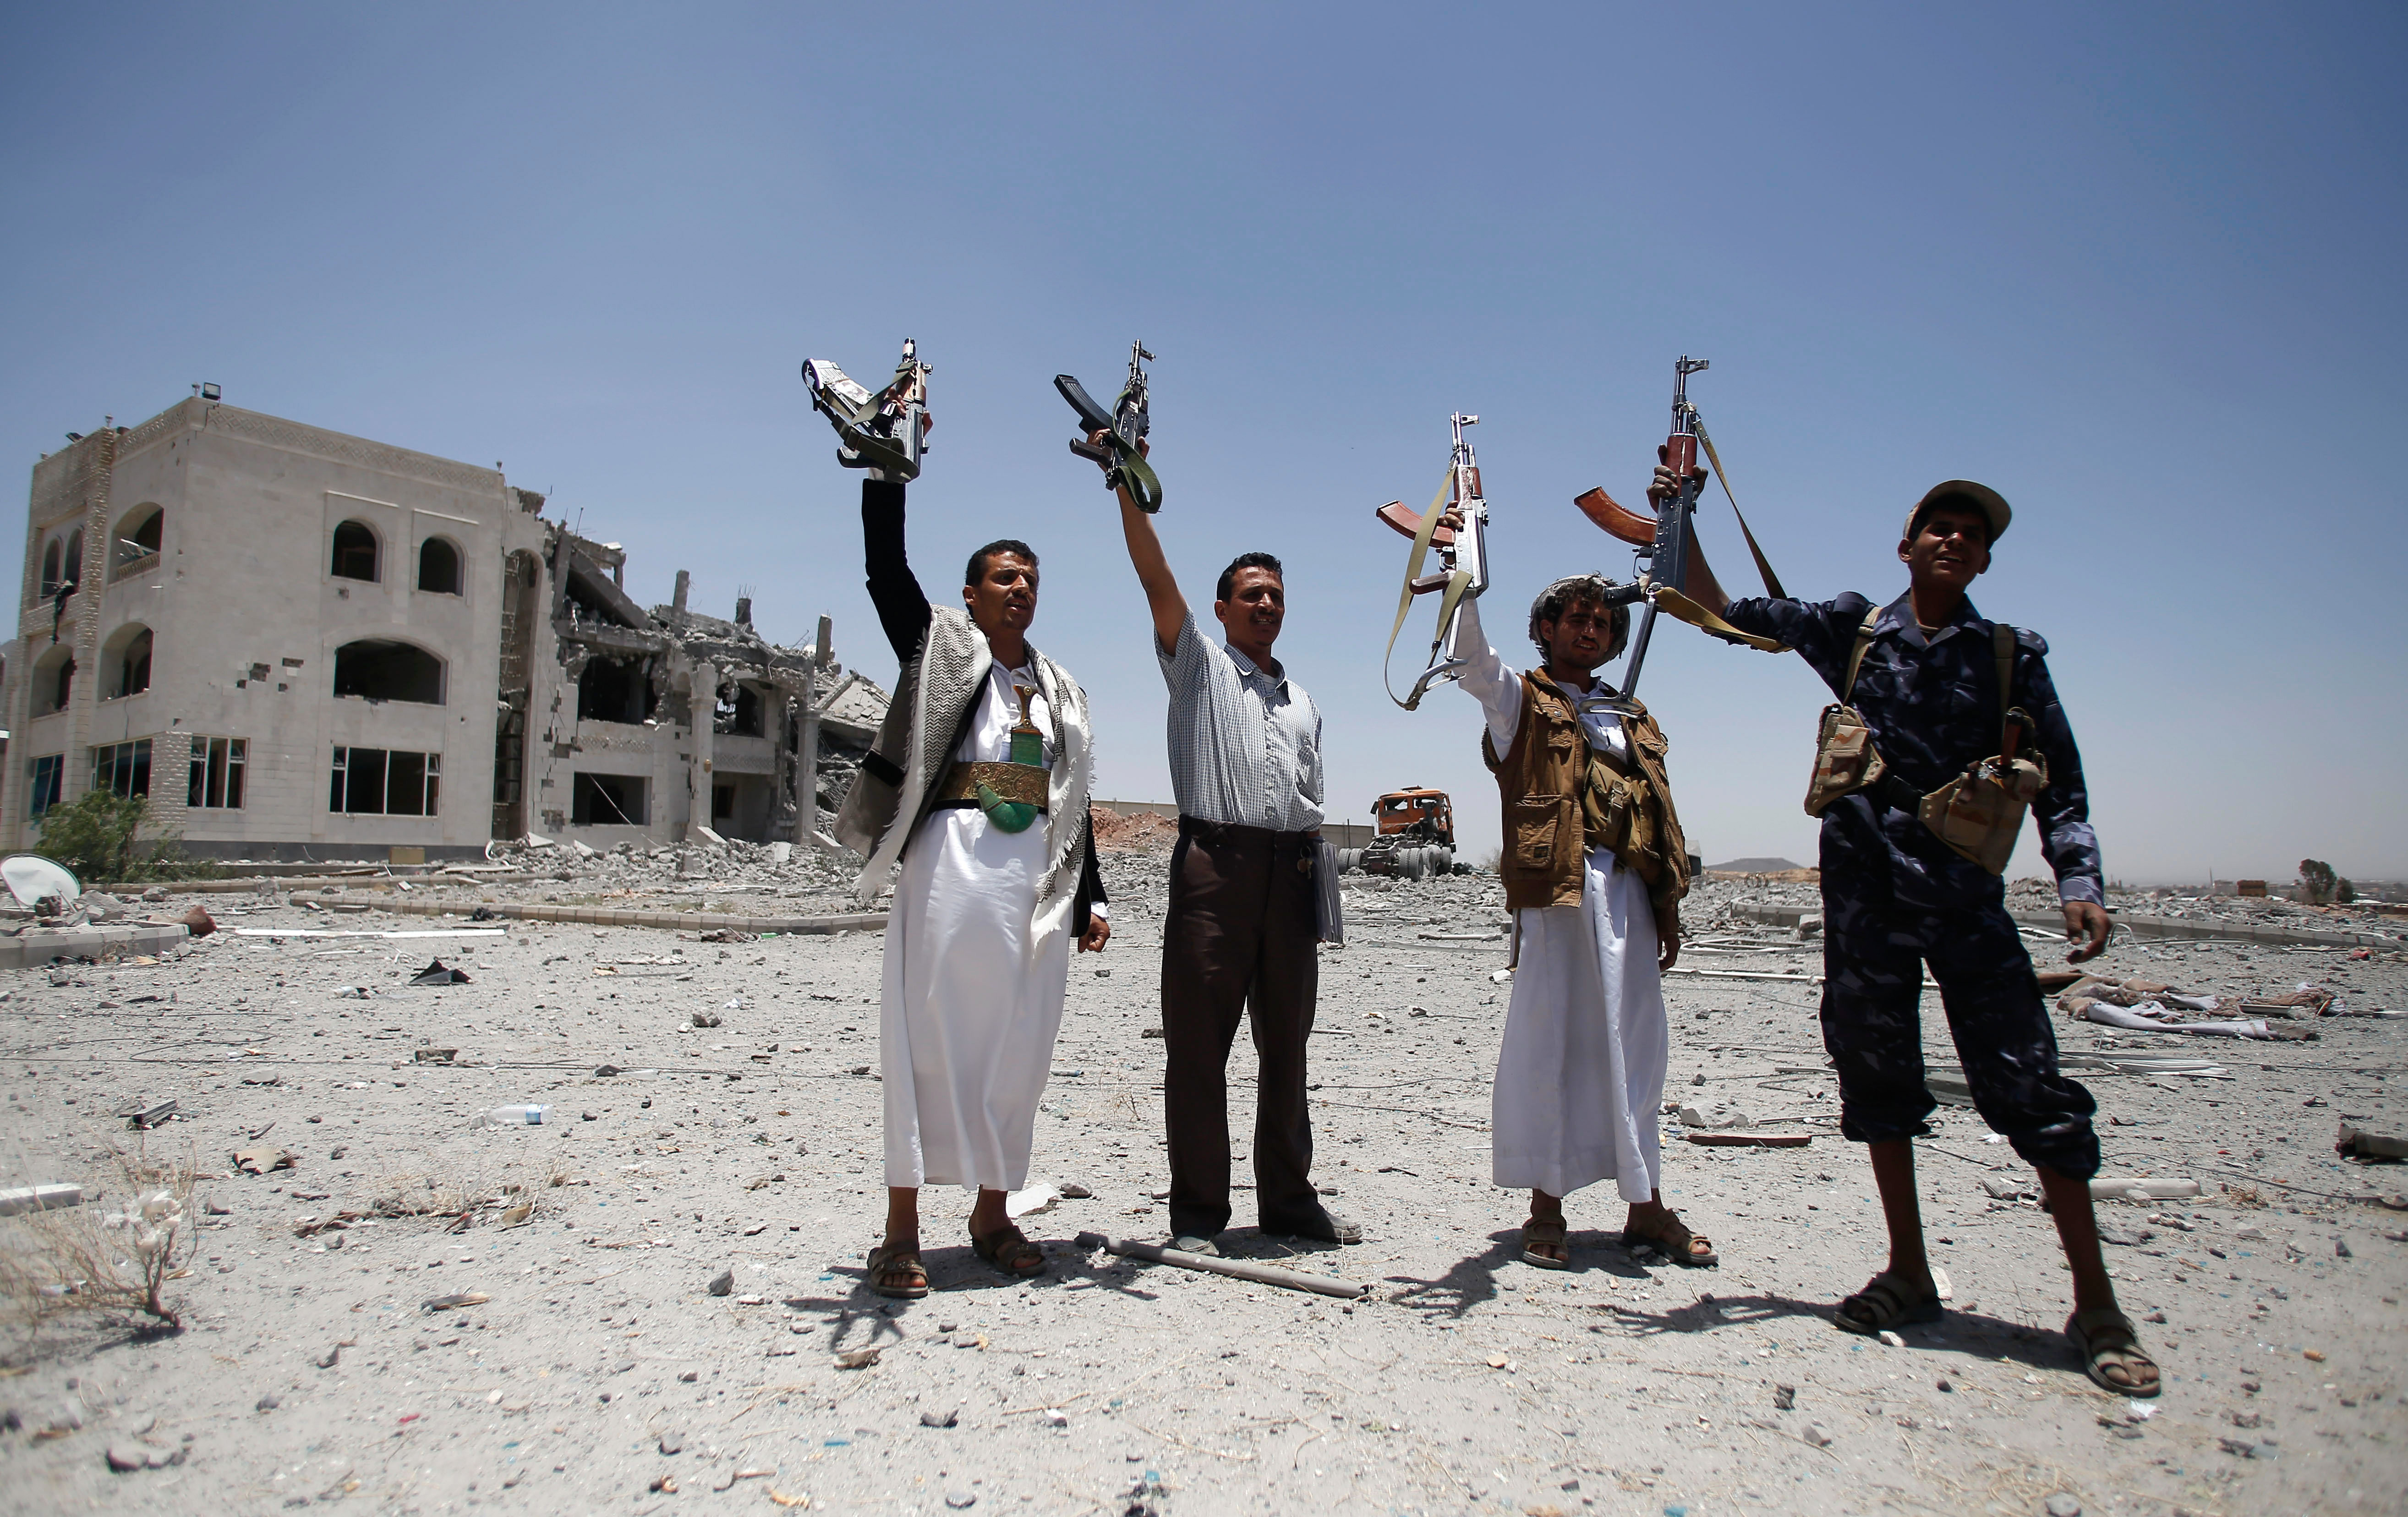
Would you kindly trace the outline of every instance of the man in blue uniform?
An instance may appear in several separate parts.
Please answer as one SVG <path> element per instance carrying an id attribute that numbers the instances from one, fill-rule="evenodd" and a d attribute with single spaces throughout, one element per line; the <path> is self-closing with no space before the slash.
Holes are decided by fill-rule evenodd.
<path id="1" fill-rule="evenodd" d="M 1838 1308 L 1837 1325 L 1865 1335 L 1942 1314 L 1922 1241 L 1911 1145 L 1935 1104 L 1925 1085 L 1918 1006 L 1924 965 L 1937 983 L 1977 1109 L 2037 1169 L 2072 1272 L 2075 1309 L 2066 1327 L 2093 1381 L 2117 1395 L 2155 1396 L 2160 1378 L 2116 1302 L 2101 1256 L 2087 1181 L 2100 1167 L 2090 1094 L 2059 1073 L 2056 1042 L 2028 952 L 2004 906 L 2003 879 L 1945 843 L 1917 814 L 1918 801 L 2000 751 L 2004 707 L 2025 713 L 2047 778 L 2031 805 L 2044 857 L 2056 875 L 2073 963 L 2096 956 L 2109 938 L 2100 861 L 2074 739 L 2047 672 L 2043 638 L 2018 628 L 2005 650 L 1965 594 L 2010 522 L 2009 505 L 1987 486 L 1954 479 L 1935 487 L 1912 510 L 1897 552 L 1910 573 L 1910 590 L 1885 608 L 1851 592 L 1824 604 L 1775 598 L 1733 600 L 1722 612 L 1731 626 L 1777 640 L 1802 657 L 1861 717 L 1888 771 L 1877 783 L 1842 796 L 1824 809 L 1819 859 L 1825 916 L 1826 981 L 1820 1023 L 1842 1086 L 1843 1137 L 1868 1144 L 1890 1238 L 1889 1266 Z M 1661 503 L 1678 485 L 1662 467 L 1649 493 Z M 1999 687 L 2001 654 L 2012 669 L 2003 700 Z"/>

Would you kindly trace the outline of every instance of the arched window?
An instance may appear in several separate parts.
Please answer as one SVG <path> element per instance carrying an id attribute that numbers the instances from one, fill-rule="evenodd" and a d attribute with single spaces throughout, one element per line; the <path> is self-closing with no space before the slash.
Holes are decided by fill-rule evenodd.
<path id="1" fill-rule="evenodd" d="M 378 580 L 379 543 L 374 530 L 362 521 L 350 520 L 336 527 L 333 539 L 332 574 L 337 577 L 373 582 Z"/>
<path id="2" fill-rule="evenodd" d="M 164 509 L 154 505 L 145 505 L 128 515 L 120 524 L 110 557 L 112 580 L 142 572 L 157 565 L 162 548 L 164 529 Z"/>
<path id="3" fill-rule="evenodd" d="M 104 647 L 102 699 L 121 698 L 145 692 L 150 687 L 154 639 L 151 630 L 136 623 L 119 629 Z"/>
<path id="4" fill-rule="evenodd" d="M 423 592 L 453 594 L 462 594 L 460 553 L 451 543 L 439 537 L 430 537 L 423 543 L 419 558 L 418 589 Z"/>
<path id="5" fill-rule="evenodd" d="M 60 644 L 53 647 L 35 665 L 29 694 L 31 714 L 37 717 L 66 708 L 69 700 L 76 666 L 71 645 Z"/>
<path id="6" fill-rule="evenodd" d="M 380 639 L 365 639 L 341 646 L 335 654 L 334 693 L 337 697 L 355 696 L 374 701 L 393 701 L 441 705 L 445 701 L 443 662 L 416 645 Z"/>
<path id="7" fill-rule="evenodd" d="M 79 528 L 69 534 L 66 539 L 60 583 L 63 588 L 72 590 L 79 585 L 82 567 L 84 541 L 82 530 Z"/>
<path id="8" fill-rule="evenodd" d="M 54 594 L 62 585 L 62 541 L 54 537 L 47 545 L 43 554 L 40 594 L 46 597 Z"/>

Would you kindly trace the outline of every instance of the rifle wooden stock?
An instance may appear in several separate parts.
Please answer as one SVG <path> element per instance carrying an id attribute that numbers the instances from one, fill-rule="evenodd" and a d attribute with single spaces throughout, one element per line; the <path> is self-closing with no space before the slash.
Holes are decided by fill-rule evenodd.
<path id="1" fill-rule="evenodd" d="M 1574 503 L 1593 522 L 1618 539 L 1636 547 L 1644 548 L 1652 546 L 1656 529 L 1655 518 L 1641 516 L 1622 507 L 1606 494 L 1601 487 L 1594 487 L 1576 497 Z"/>

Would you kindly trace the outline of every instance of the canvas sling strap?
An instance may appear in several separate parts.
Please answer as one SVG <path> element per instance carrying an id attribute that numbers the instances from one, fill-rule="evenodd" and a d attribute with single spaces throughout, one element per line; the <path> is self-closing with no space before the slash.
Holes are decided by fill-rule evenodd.
<path id="1" fill-rule="evenodd" d="M 1417 708 L 1419 694 L 1403 700 L 1396 698 L 1387 670 L 1394 646 L 1410 613 L 1414 596 L 1435 586 L 1423 580 L 1422 568 L 1453 485 L 1454 473 L 1452 465 L 1414 534 L 1398 605 L 1383 660 L 1383 685 L 1394 703 L 1408 710 Z M 1444 582 L 1437 625 L 1442 637 L 1463 598 L 1472 577 L 1459 568 L 1448 576 Z"/>

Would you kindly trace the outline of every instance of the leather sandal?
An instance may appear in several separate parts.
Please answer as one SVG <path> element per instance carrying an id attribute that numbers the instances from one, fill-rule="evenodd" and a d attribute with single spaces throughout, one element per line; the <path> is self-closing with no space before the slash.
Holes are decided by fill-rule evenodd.
<path id="1" fill-rule="evenodd" d="M 1647 1245 L 1668 1254 L 1675 1264 L 1691 1267 L 1718 1266 L 1719 1256 L 1705 1235 L 1695 1233 L 1680 1221 L 1678 1213 L 1667 1209 L 1661 1232 L 1646 1233 L 1627 1226 L 1620 1239 L 1626 1249 Z"/>
<path id="2" fill-rule="evenodd" d="M 1875 1275 L 1863 1290 L 1843 1299 L 1834 1315 L 1834 1323 L 1841 1330 L 1860 1336 L 1871 1337 L 1903 1324 L 1928 1323 L 1941 1320 L 1945 1310 L 1936 1294 L 1918 1293 L 1907 1281 L 1887 1270 Z"/>
<path id="3" fill-rule="evenodd" d="M 1015 1224 L 1009 1222 L 982 1238 L 973 1230 L 970 1236 L 975 1252 L 983 1262 L 1008 1276 L 1024 1280 L 1044 1273 L 1047 1267 L 1042 1251 L 1030 1241 Z"/>
<path id="4" fill-rule="evenodd" d="M 897 1299 L 922 1299 L 929 1294 L 928 1274 L 919 1255 L 916 1241 L 910 1245 L 882 1246 L 870 1252 L 867 1263 L 867 1280 L 872 1291 L 882 1296 Z"/>
<path id="5" fill-rule="evenodd" d="M 1570 1263 L 1567 1242 L 1567 1223 L 1562 1216 L 1543 1217 L 1533 1215 L 1521 1227 L 1521 1261 L 1535 1267 L 1558 1270 L 1570 1269 Z M 1561 1257 L 1535 1252 L 1539 1246 L 1550 1246 L 1562 1251 Z"/>
<path id="6" fill-rule="evenodd" d="M 2161 1391 L 2161 1379 L 2157 1366 L 2141 1348 L 2133 1324 L 2121 1310 L 2111 1306 L 2074 1311 L 2066 1324 L 2065 1333 L 2083 1357 L 2085 1373 L 2091 1381 L 2109 1393 L 2137 1398 L 2156 1397 Z M 2127 1378 L 2124 1383 L 2111 1378 L 2111 1371 L 2119 1371 Z"/>

